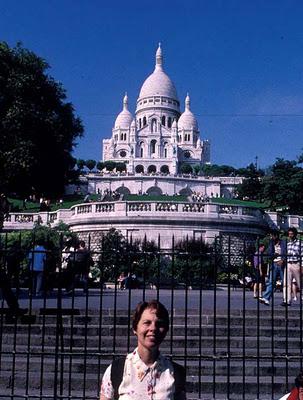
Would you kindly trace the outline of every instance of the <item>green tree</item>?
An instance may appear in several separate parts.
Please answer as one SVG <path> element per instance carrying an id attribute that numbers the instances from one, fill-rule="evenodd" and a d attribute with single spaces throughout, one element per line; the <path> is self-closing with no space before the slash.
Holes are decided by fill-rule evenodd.
<path id="1" fill-rule="evenodd" d="M 158 266 L 157 247 L 153 241 L 127 240 L 119 230 L 112 228 L 101 238 L 99 245 L 101 251 L 98 263 L 101 279 L 114 281 L 117 279 L 121 272 L 129 272 L 134 273 L 144 281 L 150 281 L 157 276 Z"/>
<path id="2" fill-rule="evenodd" d="M 90 170 L 88 171 L 92 171 L 95 167 L 96 165 L 96 161 L 91 159 L 87 160 L 85 162 L 86 167 Z"/>
<path id="3" fill-rule="evenodd" d="M 77 167 L 80 173 L 81 173 L 85 166 L 85 160 L 81 159 L 77 159 L 76 163 L 77 165 Z"/>
<path id="4" fill-rule="evenodd" d="M 182 163 L 182 164 L 180 168 L 180 172 L 184 174 L 189 174 L 193 172 L 191 165 L 186 163 Z"/>
<path id="5" fill-rule="evenodd" d="M 104 163 L 104 167 L 105 167 L 107 171 L 114 171 L 112 170 L 116 167 L 116 163 L 113 161 L 105 161 Z"/>
<path id="6" fill-rule="evenodd" d="M 104 163 L 100 161 L 98 163 L 97 161 L 96 167 L 98 171 L 102 171 L 104 167 Z"/>
<path id="7" fill-rule="evenodd" d="M 201 166 L 198 164 L 197 164 L 193 166 L 194 173 L 197 175 L 199 175 L 199 174 L 201 171 Z"/>
<path id="8" fill-rule="evenodd" d="M 234 167 L 226 165 L 220 165 L 214 164 L 208 165 L 204 165 L 201 170 L 202 170 L 203 174 L 207 176 L 230 176 L 236 173 L 234 172 L 236 171 Z"/>
<path id="9" fill-rule="evenodd" d="M 9 203 L 5 194 L 0 192 L 0 232 L 1 232 L 3 225 L 5 217 L 9 212 Z"/>
<path id="10" fill-rule="evenodd" d="M 174 262 L 172 266 L 171 273 L 176 281 L 184 283 L 188 285 L 203 286 L 210 284 L 214 278 L 214 272 L 211 261 L 211 247 L 201 240 L 196 240 L 193 238 L 182 240 L 177 243 L 175 249 Z"/>
<path id="11" fill-rule="evenodd" d="M 29 231 L 4 233 L 0 235 L 0 245 L 6 255 L 7 261 L 13 259 L 17 262 L 19 271 L 19 277 L 22 282 L 26 282 L 29 278 L 28 255 L 33 246 L 36 242 L 41 241 L 47 250 L 49 250 L 47 258 L 47 273 L 55 271 L 56 267 L 59 263 L 61 258 L 61 250 L 63 246 L 63 239 L 70 238 L 75 242 L 78 240 L 76 234 L 70 231 L 68 226 L 62 223 L 58 224 L 57 228 L 51 228 L 48 226 L 43 226 L 37 223 L 33 229 Z"/>
<path id="12" fill-rule="evenodd" d="M 127 243 L 125 238 L 120 231 L 116 230 L 115 228 L 111 228 L 102 238 L 99 244 L 101 248 L 101 253 L 98 262 L 101 272 L 101 276 L 103 280 L 116 280 L 121 272 L 125 269 L 126 265 L 127 257 Z"/>
<path id="13" fill-rule="evenodd" d="M 290 213 L 297 214 L 303 213 L 303 168 L 299 166 L 300 160 L 299 157 L 299 162 L 286 160 L 279 157 L 273 166 L 272 166 L 268 175 L 264 179 L 264 199 L 270 202 L 270 204 L 273 209 L 282 208 Z"/>
<path id="14" fill-rule="evenodd" d="M 239 198 L 247 198 L 251 200 L 263 201 L 263 190 L 264 186 L 263 179 L 264 172 L 256 168 L 256 166 L 252 163 L 245 169 L 241 169 L 242 174 L 245 178 L 242 183 L 238 185 L 236 189 L 236 193 L 237 193 Z"/>
<path id="15" fill-rule="evenodd" d="M 37 191 L 51 197 L 62 193 L 65 185 L 70 179 L 74 163 L 72 153 L 76 139 L 83 135 L 83 127 L 80 119 L 75 116 L 73 105 L 66 101 L 66 94 L 61 84 L 55 81 L 47 72 L 49 68 L 47 62 L 19 44 L 11 49 L 6 42 L 0 42 L 0 179 L 1 191 L 28 194 L 33 188 Z"/>
<path id="16" fill-rule="evenodd" d="M 116 165 L 116 169 L 117 171 L 122 172 L 126 171 L 126 166 L 125 162 L 117 162 Z"/>

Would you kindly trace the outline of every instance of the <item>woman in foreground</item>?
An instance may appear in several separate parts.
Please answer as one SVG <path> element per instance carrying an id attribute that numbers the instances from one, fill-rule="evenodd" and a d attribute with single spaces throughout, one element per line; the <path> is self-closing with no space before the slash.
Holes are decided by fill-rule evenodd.
<path id="1" fill-rule="evenodd" d="M 169 318 L 167 310 L 158 300 L 152 300 L 148 302 L 142 302 L 138 304 L 133 315 L 133 332 L 137 337 L 138 345 L 136 349 L 124 358 L 115 360 L 107 369 L 104 374 L 102 381 L 100 395 L 100 400 L 171 400 L 182 400 L 186 399 L 185 390 L 185 372 L 184 368 L 161 355 L 159 348 L 167 333 L 169 328 Z"/>

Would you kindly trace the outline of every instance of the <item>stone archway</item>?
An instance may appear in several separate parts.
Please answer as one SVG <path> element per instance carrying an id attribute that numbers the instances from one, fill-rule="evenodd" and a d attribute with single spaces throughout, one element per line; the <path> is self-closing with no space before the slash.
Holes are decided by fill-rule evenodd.
<path id="1" fill-rule="evenodd" d="M 192 191 L 189 187 L 184 187 L 186 188 L 181 189 L 179 192 L 180 195 L 187 196 L 191 196 L 193 192 Z"/>
<path id="2" fill-rule="evenodd" d="M 130 189 L 124 186 L 119 186 L 121 187 L 118 187 L 115 191 L 119 193 L 120 194 L 127 195 L 131 194 L 130 190 L 128 190 Z"/>
<path id="3" fill-rule="evenodd" d="M 135 172 L 138 173 L 144 173 L 144 169 L 143 165 L 140 165 L 140 164 L 135 167 Z"/>
<path id="4" fill-rule="evenodd" d="M 156 166 L 154 165 L 149 165 L 147 171 L 149 173 L 155 173 L 157 170 Z"/>
<path id="5" fill-rule="evenodd" d="M 149 195 L 153 195 L 156 196 L 161 195 L 163 194 L 161 189 L 159 187 L 153 186 L 154 187 L 149 187 L 151 188 L 147 189 L 146 193 Z"/>
<path id="6" fill-rule="evenodd" d="M 160 172 L 165 174 L 169 174 L 169 169 L 168 165 L 162 165 L 160 169 Z"/>

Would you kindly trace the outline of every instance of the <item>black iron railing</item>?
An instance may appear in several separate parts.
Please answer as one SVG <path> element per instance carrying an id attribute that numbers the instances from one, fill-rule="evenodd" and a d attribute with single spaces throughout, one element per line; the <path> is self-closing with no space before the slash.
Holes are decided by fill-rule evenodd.
<path id="1" fill-rule="evenodd" d="M 67 246 L 63 237 L 55 242 L 48 238 L 44 242 L 42 249 L 23 241 L 21 233 L 13 242 L 6 234 L 1 237 L 1 275 L 12 288 L 13 295 L 18 299 L 19 309 L 9 308 L 3 299 L 0 317 L 0 399 L 97 399 L 103 372 L 114 357 L 124 355 L 136 346 L 131 330 L 131 312 L 139 301 L 156 298 L 166 306 L 170 314 L 170 329 L 162 348 L 163 353 L 185 366 L 187 373 L 187 398 L 216 399 L 277 399 L 291 388 L 294 378 L 302 368 L 302 291 L 296 292 L 297 301 L 286 307 L 280 305 L 283 299 L 280 285 L 276 285 L 270 304 L 266 305 L 253 298 L 252 286 L 253 270 L 253 254 L 259 243 L 239 238 L 236 247 L 233 238 L 219 238 L 210 247 L 201 241 L 184 240 L 181 244 L 173 241 L 170 249 L 160 249 L 160 243 L 149 243 L 146 239 L 141 243 L 116 236 L 110 242 L 104 237 L 99 246 L 92 246 L 93 238 L 87 238 L 87 257 L 81 267 L 77 264 L 78 250 L 73 242 Z M 41 293 L 37 293 L 37 275 L 34 269 L 34 256 L 45 254 Z M 270 267 L 273 259 L 268 255 L 264 262 Z M 122 271 L 126 275 L 123 282 Z"/>

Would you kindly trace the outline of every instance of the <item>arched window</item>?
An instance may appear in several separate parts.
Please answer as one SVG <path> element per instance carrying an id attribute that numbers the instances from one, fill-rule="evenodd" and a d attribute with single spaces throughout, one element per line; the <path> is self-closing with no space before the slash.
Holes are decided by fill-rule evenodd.
<path id="1" fill-rule="evenodd" d="M 139 127 L 141 130 L 142 124 L 141 118 L 140 117 L 139 122 Z"/>
<path id="2" fill-rule="evenodd" d="M 125 142 L 127 139 L 127 135 L 128 134 L 124 133 L 124 138 Z"/>
<path id="3" fill-rule="evenodd" d="M 168 117 L 168 121 L 167 124 L 168 128 L 171 128 L 172 124 L 172 118 L 170 117 Z"/>
<path id="4" fill-rule="evenodd" d="M 121 133 L 120 136 L 120 140 L 123 140 L 123 133 Z"/>
<path id="5" fill-rule="evenodd" d="M 151 154 L 155 154 L 156 152 L 156 145 L 157 141 L 156 140 L 152 140 L 150 146 L 150 148 Z"/>
<path id="6" fill-rule="evenodd" d="M 144 115 L 143 120 L 143 126 L 146 126 L 146 118 Z"/>
<path id="7" fill-rule="evenodd" d="M 162 116 L 161 122 L 164 127 L 166 123 L 166 117 L 164 116 Z"/>
<path id="8" fill-rule="evenodd" d="M 168 150 L 168 144 L 169 143 L 165 142 L 163 144 L 163 157 L 166 158 L 167 158 Z"/>
<path id="9" fill-rule="evenodd" d="M 144 152 L 143 147 L 141 144 L 140 153 L 140 157 L 143 158 Z"/>
<path id="10" fill-rule="evenodd" d="M 188 141 L 190 141 L 190 134 L 188 134 Z"/>

